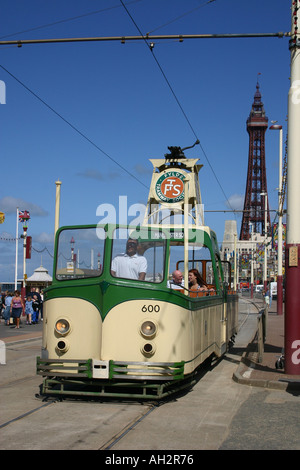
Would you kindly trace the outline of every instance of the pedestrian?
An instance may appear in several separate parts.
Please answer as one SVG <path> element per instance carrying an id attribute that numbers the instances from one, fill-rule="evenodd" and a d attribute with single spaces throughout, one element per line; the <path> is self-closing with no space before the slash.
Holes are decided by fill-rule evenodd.
<path id="1" fill-rule="evenodd" d="M 10 309 L 12 298 L 12 293 L 7 291 L 4 302 L 5 306 L 4 314 L 3 315 L 5 323 L 7 326 L 10 324 Z"/>
<path id="2" fill-rule="evenodd" d="M 267 288 L 264 292 L 264 294 L 263 292 L 265 304 L 269 307 L 270 303 L 270 294 L 268 286 Z"/>
<path id="3" fill-rule="evenodd" d="M 25 313 L 27 316 L 26 324 L 27 324 L 31 325 L 32 323 L 33 305 L 33 301 L 31 297 L 32 296 L 28 296 L 26 301 L 25 304 Z"/>
<path id="4" fill-rule="evenodd" d="M 40 309 L 41 317 L 41 321 L 43 321 L 43 303 L 44 297 L 43 290 L 41 290 L 40 295 Z"/>
<path id="5" fill-rule="evenodd" d="M 24 312 L 24 304 L 23 300 L 20 295 L 20 291 L 16 290 L 12 299 L 10 307 L 10 311 L 12 314 L 12 316 L 15 320 L 15 328 L 19 330 L 20 318 L 22 311 Z"/>
<path id="6" fill-rule="evenodd" d="M 33 300 L 32 305 L 33 309 L 32 320 L 32 324 L 36 324 L 38 323 L 39 313 L 40 303 L 38 297 L 35 292 L 35 294 L 33 296 Z"/>

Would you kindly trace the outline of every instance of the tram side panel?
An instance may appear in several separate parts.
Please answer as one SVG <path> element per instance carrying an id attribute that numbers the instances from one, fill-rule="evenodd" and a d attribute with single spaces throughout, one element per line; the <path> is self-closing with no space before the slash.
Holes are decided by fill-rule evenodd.
<path id="1" fill-rule="evenodd" d="M 238 330 L 238 299 L 237 295 L 228 295 L 227 304 L 227 340 L 228 340 L 237 334 Z"/>

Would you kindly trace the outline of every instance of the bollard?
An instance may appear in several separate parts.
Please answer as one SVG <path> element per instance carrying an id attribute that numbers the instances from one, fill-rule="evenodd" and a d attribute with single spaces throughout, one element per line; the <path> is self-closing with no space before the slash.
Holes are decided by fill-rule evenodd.
<path id="1" fill-rule="evenodd" d="M 0 340 L 0 364 L 1 364 L 5 365 L 6 363 L 6 346 L 4 342 Z"/>

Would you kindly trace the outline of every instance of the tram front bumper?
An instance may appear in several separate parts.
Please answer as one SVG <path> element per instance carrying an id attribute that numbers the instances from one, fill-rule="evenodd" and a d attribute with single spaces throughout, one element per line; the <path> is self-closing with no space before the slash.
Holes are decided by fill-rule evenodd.
<path id="1" fill-rule="evenodd" d="M 49 359 L 44 359 L 37 357 L 37 375 L 48 376 L 81 378 L 94 379 L 107 379 L 112 380 L 116 379 L 141 380 L 180 380 L 184 378 L 184 361 L 177 363 L 132 362 L 118 361 L 106 361 L 94 359 L 83 360 Z"/>

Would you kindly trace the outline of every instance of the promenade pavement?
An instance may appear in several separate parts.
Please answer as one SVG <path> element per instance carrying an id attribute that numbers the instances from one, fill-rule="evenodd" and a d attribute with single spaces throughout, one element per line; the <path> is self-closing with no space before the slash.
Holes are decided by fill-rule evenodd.
<path id="1" fill-rule="evenodd" d="M 257 333 L 242 355 L 241 360 L 233 377 L 236 382 L 247 385 L 288 391 L 295 390 L 300 390 L 300 375 L 291 375 L 285 374 L 283 360 L 283 368 L 277 368 L 276 363 L 280 358 L 284 356 L 284 313 L 281 315 L 277 315 L 277 300 L 273 299 L 267 315 L 265 340 L 263 346 L 263 352 L 259 348 L 259 338 Z"/>
<path id="2" fill-rule="evenodd" d="M 300 390 L 300 375 L 286 375 L 284 369 L 276 368 L 276 363 L 283 353 L 284 343 L 284 313 L 281 315 L 277 315 L 277 303 L 275 298 L 272 303 L 267 316 L 265 341 L 263 345 L 263 353 L 259 347 L 259 336 L 257 333 L 242 353 L 239 364 L 233 376 L 233 380 L 239 383 L 251 386 L 269 388 L 288 391 L 296 389 Z M 26 321 L 22 320 L 21 328 L 17 331 L 12 325 L 6 326 L 3 319 L 0 320 L 0 341 L 9 344 L 42 338 L 43 321 L 35 325 L 26 325 Z M 250 309 L 252 314 L 258 314 L 258 309 L 254 305 L 249 298 Z"/>
<path id="3" fill-rule="evenodd" d="M 0 340 L 4 342 L 5 344 L 30 340 L 35 339 L 42 338 L 43 321 L 39 321 L 39 324 L 32 325 L 27 325 L 25 320 L 21 316 L 21 323 L 19 329 L 15 329 L 14 325 L 9 325 L 7 326 L 2 318 L 0 320 Z"/>

